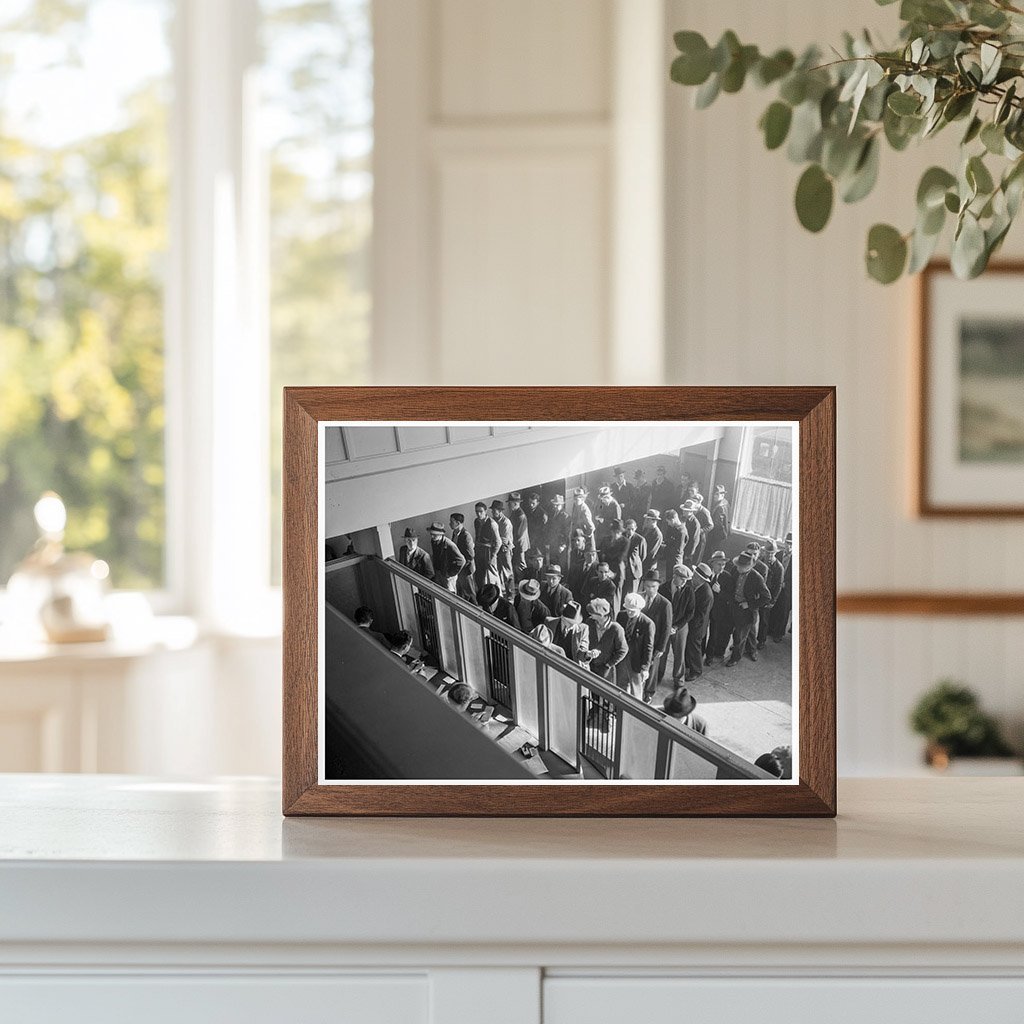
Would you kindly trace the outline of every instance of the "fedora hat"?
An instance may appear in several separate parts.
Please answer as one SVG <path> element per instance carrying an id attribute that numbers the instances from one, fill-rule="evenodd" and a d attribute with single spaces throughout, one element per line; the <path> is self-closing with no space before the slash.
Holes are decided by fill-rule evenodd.
<path id="1" fill-rule="evenodd" d="M 430 527 L 428 528 L 428 532 L 433 533 L 445 533 L 445 528 L 442 523 L 436 521 L 431 523 Z"/>
<path id="2" fill-rule="evenodd" d="M 660 520 L 661 516 L 660 512 L 656 509 L 649 509 L 644 515 L 644 519 Z"/>
<path id="3" fill-rule="evenodd" d="M 705 563 L 699 563 L 695 568 L 695 572 L 706 581 L 710 582 L 713 576 L 713 572 L 709 565 Z"/>
<path id="4" fill-rule="evenodd" d="M 533 579 L 528 579 L 521 582 L 518 587 L 518 592 L 520 596 L 529 599 L 536 599 L 540 594 L 540 585 L 538 581 Z"/>
<path id="5" fill-rule="evenodd" d="M 407 527 L 404 532 L 402 536 L 406 539 L 418 539 L 418 535 L 415 531 L 408 527 Z"/>
<path id="6" fill-rule="evenodd" d="M 664 712 L 673 717 L 682 718 L 692 713 L 696 706 L 697 702 L 687 688 L 683 687 L 664 701 L 663 708 Z"/>
<path id="7" fill-rule="evenodd" d="M 477 598 L 481 606 L 487 606 L 493 604 L 500 596 L 500 591 L 497 585 L 489 583 L 481 587 L 478 593 Z"/>

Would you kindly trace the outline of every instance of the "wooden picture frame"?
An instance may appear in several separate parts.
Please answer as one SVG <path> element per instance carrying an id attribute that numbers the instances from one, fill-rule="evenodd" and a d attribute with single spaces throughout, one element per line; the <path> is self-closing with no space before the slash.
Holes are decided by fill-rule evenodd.
<path id="1" fill-rule="evenodd" d="M 835 627 L 835 389 L 831 387 L 512 387 L 508 388 L 408 387 L 305 387 L 284 389 L 283 599 L 284 611 L 283 710 L 283 812 L 287 815 L 408 816 L 834 816 L 836 812 Z M 777 783 L 763 774 L 755 783 L 698 785 L 574 781 L 560 785 L 481 783 L 466 785 L 445 783 L 325 784 L 321 782 L 318 696 L 320 523 L 318 442 L 321 423 L 480 422 L 527 421 L 618 423 L 787 421 L 798 425 L 798 582 L 793 617 L 799 616 L 798 672 L 799 772 L 795 780 Z"/>
<path id="2" fill-rule="evenodd" d="M 936 392 L 941 384 L 943 391 L 952 386 L 940 371 L 934 343 L 935 333 L 943 319 L 936 293 L 937 286 L 946 282 L 962 291 L 964 296 L 979 296 L 978 310 L 984 307 L 982 293 L 1004 282 L 1008 276 L 1024 277 L 1024 261 L 995 261 L 989 264 L 982 278 L 961 283 L 953 277 L 949 262 L 938 260 L 929 264 L 917 278 L 917 332 L 913 373 L 916 384 L 915 437 L 911 446 L 914 462 L 912 477 L 912 510 L 919 518 L 1010 518 L 1024 516 L 1024 499 L 989 503 L 979 501 L 969 473 L 965 474 L 963 489 L 968 495 L 962 500 L 951 500 L 936 494 L 936 457 L 932 449 L 933 437 L 938 427 L 939 413 Z M 1006 467 L 1006 474 L 1020 475 L 1021 463 Z M 1016 304 L 1017 298 L 1008 292 L 1008 301 Z M 961 312 L 972 307 L 962 304 Z"/>

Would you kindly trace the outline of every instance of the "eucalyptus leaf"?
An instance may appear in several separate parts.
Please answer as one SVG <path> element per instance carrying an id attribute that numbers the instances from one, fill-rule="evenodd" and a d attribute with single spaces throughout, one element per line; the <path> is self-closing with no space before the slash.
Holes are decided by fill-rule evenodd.
<path id="1" fill-rule="evenodd" d="M 944 204 L 946 191 L 957 182 L 956 177 L 945 169 L 937 166 L 932 166 L 925 171 L 919 182 L 916 199 L 919 210 L 925 211 Z"/>
<path id="2" fill-rule="evenodd" d="M 695 109 L 705 109 L 711 105 L 720 93 L 720 77 L 717 73 L 713 73 L 705 83 L 699 87 L 695 94 L 694 101 Z"/>
<path id="3" fill-rule="evenodd" d="M 986 252 L 985 234 L 979 221 L 967 210 L 962 217 L 960 226 L 954 238 L 951 254 L 951 266 L 954 273 L 958 278 L 965 280 L 977 275 L 976 267 L 983 262 Z"/>
<path id="4" fill-rule="evenodd" d="M 920 98 L 910 93 L 895 91 L 888 98 L 888 107 L 893 113 L 901 116 L 914 114 L 919 110 L 920 104 Z"/>
<path id="5" fill-rule="evenodd" d="M 920 272 L 930 261 L 936 249 L 941 236 L 941 232 L 927 233 L 919 227 L 914 232 L 911 238 L 909 261 L 907 268 L 907 273 L 914 274 Z"/>
<path id="6" fill-rule="evenodd" d="M 827 223 L 831 214 L 834 195 L 833 183 L 818 164 L 810 164 L 799 179 L 795 195 L 795 205 L 798 218 L 804 228 L 812 232 L 817 232 L 823 229 Z"/>
<path id="7" fill-rule="evenodd" d="M 903 272 L 907 259 L 907 246 L 906 241 L 897 229 L 888 224 L 875 224 L 869 231 L 867 241 L 866 266 L 870 277 L 883 284 L 888 284 L 898 279 Z"/>
<path id="8" fill-rule="evenodd" d="M 966 171 L 967 180 L 972 186 L 976 194 L 986 195 L 992 192 L 994 188 L 994 183 L 991 175 L 980 156 L 973 156 L 968 161 Z"/>
<path id="9" fill-rule="evenodd" d="M 779 148 L 784 142 L 789 131 L 793 112 L 790 106 L 780 101 L 774 101 L 766 110 L 762 116 L 760 124 L 764 133 L 766 149 L 773 150 Z"/>
<path id="10" fill-rule="evenodd" d="M 822 127 L 818 103 L 811 101 L 805 101 L 794 110 L 788 138 L 787 153 L 790 160 L 796 163 L 819 159 L 822 147 Z"/>
<path id="11" fill-rule="evenodd" d="M 1005 144 L 1005 134 L 1003 128 L 997 124 L 989 122 L 982 127 L 980 134 L 980 140 L 988 152 L 994 155 L 1003 155 Z"/>
<path id="12" fill-rule="evenodd" d="M 864 143 L 860 157 L 850 178 L 844 185 L 841 196 L 845 203 L 855 203 L 866 197 L 874 187 L 877 181 L 879 169 L 879 152 L 880 148 L 877 137 L 871 137 Z"/>

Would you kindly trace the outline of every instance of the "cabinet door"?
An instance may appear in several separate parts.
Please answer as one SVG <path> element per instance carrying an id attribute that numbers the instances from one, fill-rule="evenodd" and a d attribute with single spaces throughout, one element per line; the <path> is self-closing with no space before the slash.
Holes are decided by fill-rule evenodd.
<path id="1" fill-rule="evenodd" d="M 620 1024 L 624 1021 L 658 1021 L 662 1024 L 720 1024 L 730 1022 L 767 1020 L 821 1024 L 943 1024 L 973 1020 L 994 1024 L 1019 1024 L 1024 1018 L 1024 978 L 901 979 L 799 978 L 606 978 L 550 977 L 544 983 L 544 1024 Z"/>
<path id="2" fill-rule="evenodd" d="M 149 1024 L 375 1024 L 428 1024 L 428 991 L 426 975 L 370 975 L 321 977 L 296 975 L 264 976 L 248 975 L 214 976 L 199 973 L 188 975 L 46 977 L 0 978 L 0 1019 L 21 1024 L 52 1024 L 56 1021 L 73 1021 L 77 1024 L 118 1024 L 135 1020 Z"/>

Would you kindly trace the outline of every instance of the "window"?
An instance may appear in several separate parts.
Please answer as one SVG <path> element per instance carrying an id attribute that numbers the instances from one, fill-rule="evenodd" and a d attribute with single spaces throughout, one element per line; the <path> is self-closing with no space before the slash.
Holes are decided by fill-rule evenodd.
<path id="1" fill-rule="evenodd" d="M 795 431 L 791 426 L 771 426 L 757 425 L 744 428 L 740 452 L 740 468 L 733 511 L 733 527 L 740 531 L 762 537 L 783 538 L 792 528 L 792 466 Z"/>
<path id="2" fill-rule="evenodd" d="M 269 164 L 269 339 L 271 518 L 270 566 L 276 583 L 280 566 L 281 448 L 281 390 L 284 385 L 365 383 L 368 376 L 370 316 L 370 251 L 372 187 L 372 42 L 370 0 L 263 0 L 262 130 Z"/>
<path id="3" fill-rule="evenodd" d="M 30 0 L 8 0 L 0 17 L 0 520 L 0 587 L 36 539 L 32 509 L 43 490 L 60 492 L 70 512 L 66 542 L 107 560 L 115 587 L 160 588 L 165 577 L 163 268 L 168 236 L 168 122 L 171 89 L 170 0 L 85 0 L 72 4 Z"/>

